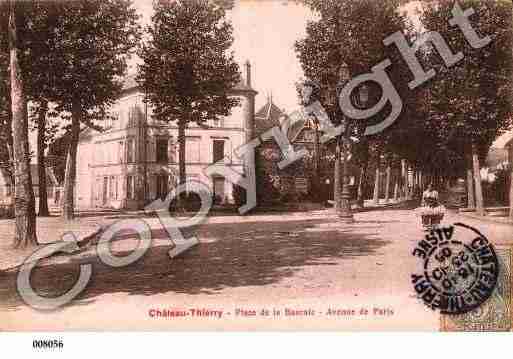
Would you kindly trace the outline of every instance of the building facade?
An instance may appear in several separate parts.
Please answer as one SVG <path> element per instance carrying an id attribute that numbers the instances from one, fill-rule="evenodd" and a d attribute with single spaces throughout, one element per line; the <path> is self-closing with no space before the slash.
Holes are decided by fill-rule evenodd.
<path id="1" fill-rule="evenodd" d="M 158 198 L 163 198 L 178 184 L 178 128 L 174 122 L 163 123 L 153 119 L 151 106 L 144 103 L 144 93 L 133 78 L 127 78 L 121 98 L 111 107 L 112 120 L 104 126 L 107 130 L 100 132 L 90 129 L 83 131 L 80 137 L 77 158 L 77 178 L 75 190 L 76 205 L 80 208 L 142 209 L 148 203 Z M 254 132 L 254 104 L 256 92 L 251 86 L 251 72 L 250 63 L 245 63 L 245 77 L 229 94 L 240 98 L 240 105 L 233 108 L 230 115 L 217 120 L 209 120 L 207 128 L 190 126 L 186 131 L 186 172 L 187 178 L 198 180 L 209 186 L 217 201 L 226 202 L 233 201 L 233 184 L 221 177 L 207 177 L 203 171 L 207 166 L 224 159 L 226 165 L 239 172 L 243 172 L 242 160 L 233 155 L 233 151 L 251 138 Z"/>

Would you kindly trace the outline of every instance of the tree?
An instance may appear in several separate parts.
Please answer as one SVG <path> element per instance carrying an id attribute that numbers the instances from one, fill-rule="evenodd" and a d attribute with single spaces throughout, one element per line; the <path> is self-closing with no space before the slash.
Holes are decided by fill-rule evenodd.
<path id="1" fill-rule="evenodd" d="M 379 205 L 380 189 L 381 185 L 380 181 L 381 177 L 381 173 L 380 169 L 381 165 L 381 153 L 379 150 L 376 154 L 376 163 L 375 176 L 375 180 L 373 194 L 373 201 L 374 205 Z"/>
<path id="2" fill-rule="evenodd" d="M 510 179 L 510 184 L 509 201 L 510 207 L 509 216 L 510 220 L 513 220 L 513 164 L 510 164 L 510 170 L 511 172 L 509 177 Z M 510 105 L 513 106 L 513 84 L 510 89 Z M 512 85 L 513 83 L 513 70 L 511 73 L 511 77 L 510 81 Z M 511 23 L 512 29 L 513 31 L 513 10 L 512 12 Z M 511 157 L 513 154 L 513 150 L 511 147 L 509 151 Z M 511 47 L 511 55 L 513 59 L 513 44 Z M 510 162 L 513 162 L 512 159 L 510 159 Z"/>
<path id="3" fill-rule="evenodd" d="M 50 35 L 53 30 L 50 14 L 47 10 L 51 8 L 51 2 L 32 1 L 23 3 L 23 9 L 25 21 L 19 24 L 17 31 L 20 42 L 19 64 L 24 78 L 24 91 L 29 106 L 37 110 L 29 112 L 30 119 L 35 123 L 36 130 L 38 130 L 38 150 L 39 202 L 39 215 L 48 215 L 44 153 L 45 138 L 47 134 L 46 123 L 46 116 L 49 98 L 48 92 L 53 88 L 49 80 L 50 76 L 50 71 L 55 70 L 49 60 L 52 54 L 48 44 L 52 39 Z M 12 135 L 10 126 L 11 118 L 10 111 L 6 111 L 10 100 L 10 95 L 6 90 L 9 86 L 8 76 L 2 76 L 0 87 L 0 102 L 1 122 L 0 134 L 7 144 L 8 152 L 12 153 Z M 8 19 L 7 2 L 1 2 L 0 27 L 6 31 L 0 32 L 0 42 L 4 49 L 8 41 L 7 33 Z M 6 51 L 0 55 L 0 72 L 4 73 L 8 71 L 9 67 L 5 57 Z M 12 163 L 12 154 L 9 159 Z"/>
<path id="4" fill-rule="evenodd" d="M 15 188 L 15 233 L 14 244 L 16 247 L 33 245 L 37 244 L 36 222 L 35 211 L 35 201 L 31 177 L 28 138 L 28 127 L 27 100 L 25 91 L 23 74 L 21 69 L 19 56 L 21 49 L 21 39 L 18 37 L 19 33 L 18 27 L 25 22 L 23 10 L 23 6 L 19 2 L 11 1 L 9 15 L 9 34 L 11 101 L 13 147 Z"/>
<path id="5" fill-rule="evenodd" d="M 228 53 L 233 41 L 232 26 L 226 21 L 224 8 L 206 0 L 174 1 L 157 0 L 154 4 L 155 13 L 152 18 L 152 24 L 146 28 L 151 38 L 141 46 L 139 53 L 144 62 L 139 68 L 138 80 L 146 91 L 147 99 L 153 106 L 153 117 L 164 122 L 177 122 L 178 128 L 179 158 L 179 184 L 186 183 L 185 130 L 192 123 L 202 126 L 207 120 L 228 115 L 232 107 L 238 104 L 238 99 L 229 96 L 229 92 L 239 80 L 239 70 L 232 53 Z"/>
<path id="6" fill-rule="evenodd" d="M 479 175 L 479 161 L 484 159 L 493 140 L 510 126 L 511 108 L 510 98 L 512 65 L 511 60 L 511 42 L 512 38 L 511 19 L 511 3 L 506 1 L 483 0 L 479 1 L 469 0 L 459 2 L 463 9 L 472 7 L 476 13 L 469 19 L 480 38 L 489 37 L 491 41 L 481 48 L 473 48 L 459 28 L 451 26 L 449 22 L 454 3 L 450 2 L 442 2 L 436 5 L 426 4 L 421 20 L 426 29 L 435 29 L 440 33 L 454 52 L 461 51 L 465 57 L 453 67 L 446 69 L 433 50 L 426 48 L 429 65 L 435 69 L 438 75 L 429 85 L 429 103 L 430 111 L 427 122 L 438 131 L 438 137 L 441 141 L 440 146 L 450 152 L 459 153 L 459 162 L 464 164 L 465 158 L 464 153 L 468 153 L 472 159 L 475 189 L 476 211 L 484 215 L 483 197 Z"/>
<path id="7" fill-rule="evenodd" d="M 13 153 L 12 148 L 13 144 L 12 133 L 12 127 L 11 102 L 10 98 L 11 94 L 10 75 L 10 71 L 9 64 L 10 60 L 9 39 L 9 17 L 10 11 L 8 2 L 0 2 L 0 29 L 5 30 L 6 31 L 0 31 L 0 139 L 5 145 L 5 151 L 1 152 L 6 156 L 2 156 L 2 167 L 11 168 L 13 164 Z"/>
<path id="8" fill-rule="evenodd" d="M 370 72 L 371 68 L 386 58 L 394 59 L 393 64 L 389 69 L 391 78 L 399 80 L 395 82 L 402 98 L 407 98 L 404 82 L 400 80 L 404 76 L 398 54 L 383 44 L 383 39 L 397 31 L 405 32 L 409 36 L 410 28 L 405 17 L 398 10 L 399 2 L 394 0 L 377 2 L 369 0 L 352 0 L 338 1 L 304 0 L 319 16 L 319 20 L 309 22 L 306 29 L 306 37 L 296 43 L 295 48 L 306 77 L 318 82 L 321 88 L 321 102 L 333 123 L 338 126 L 345 118 L 339 107 L 338 98 L 341 83 L 361 74 Z M 362 153 L 363 157 L 356 160 L 361 166 L 360 182 L 364 183 L 368 158 L 368 143 L 362 139 L 362 145 L 353 146 L 353 152 Z M 388 114 L 381 113 L 366 121 L 360 121 L 349 126 L 352 135 L 362 136 L 365 125 L 382 120 Z M 369 104 L 380 97 L 381 91 L 377 86 L 368 85 L 369 91 Z M 335 165 L 335 202 L 339 197 L 339 178 L 340 170 L 337 159 Z M 385 135 L 380 134 L 365 139 L 374 142 L 382 142 Z M 336 150 L 337 158 L 341 151 Z M 374 24 L 369 28 L 368 23 Z M 359 194 L 359 201 L 363 200 Z"/>
<path id="9" fill-rule="evenodd" d="M 26 78 L 25 87 L 30 105 L 29 118 L 34 125 L 33 131 L 37 131 L 37 169 L 39 189 L 39 201 L 38 216 L 49 216 L 47 187 L 46 180 L 46 164 L 45 151 L 49 141 L 54 137 L 58 126 L 48 124 L 49 116 L 58 116 L 55 112 L 49 111 L 52 101 L 56 99 L 57 95 L 53 79 L 61 75 L 60 69 L 54 67 L 54 52 L 56 40 L 54 34 L 55 26 L 59 15 L 56 9 L 57 3 L 53 1 L 31 1 L 28 16 L 30 20 L 21 35 L 24 39 L 24 55 L 22 59 L 22 67 Z"/>
<path id="10" fill-rule="evenodd" d="M 128 58 L 132 53 L 140 38 L 140 27 L 137 21 L 139 17 L 129 0 L 79 0 L 74 2 L 52 1 L 41 1 L 23 2 L 30 13 L 29 19 L 20 30 L 23 41 L 23 50 L 20 63 L 26 79 L 24 85 L 27 98 L 37 111 L 34 119 L 38 132 L 39 155 L 43 155 L 45 146 L 56 129 L 47 126 L 48 117 L 59 113 L 62 120 L 71 120 L 66 129 L 70 138 L 66 163 L 66 172 L 64 183 L 63 217 L 68 220 L 74 218 L 74 191 L 76 172 L 76 154 L 81 126 L 87 126 L 99 129 L 98 122 L 108 117 L 108 108 L 117 99 L 122 87 L 121 79 L 125 74 Z M 44 204 L 45 160 L 42 156 L 38 162 Z M 51 102 L 53 114 L 47 112 Z M 42 215 L 46 212 L 42 207 Z"/>
<path id="11" fill-rule="evenodd" d="M 50 44 L 52 70 L 48 71 L 52 76 L 49 80 L 53 87 L 52 96 L 55 103 L 57 112 L 70 114 L 69 135 L 70 144 L 68 148 L 64 184 L 63 219 L 70 220 L 74 218 L 74 192 L 76 173 L 76 156 L 81 125 L 97 128 L 97 121 L 105 119 L 108 115 L 108 110 L 120 94 L 122 87 L 121 78 L 125 75 L 128 60 L 140 38 L 140 28 L 137 21 L 139 17 L 129 0 L 82 0 L 70 2 L 54 2 L 48 9 L 53 20 Z"/>
<path id="12" fill-rule="evenodd" d="M 37 131 L 37 169 L 39 193 L 39 197 L 38 216 L 43 217 L 49 216 L 48 198 L 46 178 L 47 176 L 47 166 L 49 162 L 53 162 L 44 154 L 50 143 L 54 141 L 60 126 L 59 121 L 52 121 L 52 119 L 58 119 L 62 121 L 66 116 L 59 116 L 59 114 L 51 109 L 52 106 L 48 99 L 43 96 L 44 92 L 40 91 L 39 101 L 32 102 L 31 111 L 29 111 L 29 117 L 33 126 L 32 131 Z"/>

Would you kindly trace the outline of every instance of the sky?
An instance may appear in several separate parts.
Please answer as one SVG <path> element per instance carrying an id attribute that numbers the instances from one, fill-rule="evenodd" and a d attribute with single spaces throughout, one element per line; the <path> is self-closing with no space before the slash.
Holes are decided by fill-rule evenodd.
<path id="1" fill-rule="evenodd" d="M 268 96 L 272 95 L 273 102 L 288 113 L 293 111 L 299 106 L 294 83 L 305 77 L 294 50 L 294 43 L 304 37 L 307 21 L 315 19 L 315 15 L 307 8 L 292 1 L 282 0 L 236 0 L 234 8 L 227 13 L 234 29 L 234 38 L 233 49 L 235 58 L 242 71 L 244 63 L 249 60 L 252 66 L 252 86 L 258 93 L 256 100 L 256 111 L 266 103 Z M 134 0 L 134 5 L 141 15 L 143 24 L 149 23 L 152 12 L 152 0 Z M 404 6 L 403 10 L 407 12 L 414 25 L 419 27 L 418 1 L 413 1 Z M 498 140 L 494 146 L 502 147 L 512 134 L 507 134 Z M 135 71 L 135 64 L 138 60 L 134 58 L 130 71 Z"/>
<path id="2" fill-rule="evenodd" d="M 294 50 L 294 43 L 305 37 L 307 21 L 315 19 L 315 15 L 306 7 L 293 1 L 283 0 L 236 0 L 234 9 L 228 11 L 228 17 L 234 27 L 234 38 L 233 49 L 236 60 L 242 71 L 244 62 L 248 59 L 252 66 L 252 85 L 258 92 L 256 100 L 257 109 L 265 104 L 271 94 L 274 103 L 288 112 L 293 111 L 298 105 L 295 83 L 304 77 L 302 69 Z M 134 5 L 142 16 L 142 23 L 149 23 L 152 12 L 152 0 L 134 0 Z M 417 1 L 407 5 L 406 9 L 413 18 L 417 17 L 414 10 L 418 5 Z"/>
<path id="3" fill-rule="evenodd" d="M 242 72 L 244 63 L 249 60 L 252 66 L 252 86 L 258 93 L 256 100 L 257 110 L 266 103 L 267 97 L 271 92 L 275 104 L 289 112 L 297 106 L 297 98 L 294 83 L 304 76 L 294 51 L 294 45 L 295 41 L 305 36 L 305 29 L 307 21 L 315 17 L 308 9 L 295 3 L 284 0 L 237 0 L 234 9 L 228 12 L 228 17 L 234 27 L 234 41 L 232 50 Z M 134 5 L 143 17 L 141 22 L 146 23 L 150 21 L 152 10 L 152 0 L 134 0 Z M 133 66 L 130 71 L 135 71 Z"/>

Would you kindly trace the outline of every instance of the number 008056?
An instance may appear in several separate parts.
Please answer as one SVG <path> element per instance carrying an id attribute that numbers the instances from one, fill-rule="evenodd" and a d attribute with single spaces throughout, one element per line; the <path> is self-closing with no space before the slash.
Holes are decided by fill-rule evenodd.
<path id="1" fill-rule="evenodd" d="M 56 339 L 52 340 L 33 340 L 33 348 L 36 349 L 62 349 L 63 347 L 63 343 L 62 339 Z"/>

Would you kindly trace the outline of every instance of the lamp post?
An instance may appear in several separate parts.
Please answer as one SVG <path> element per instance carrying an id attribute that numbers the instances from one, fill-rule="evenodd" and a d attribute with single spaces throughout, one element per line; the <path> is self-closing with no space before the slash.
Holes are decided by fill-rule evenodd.
<path id="1" fill-rule="evenodd" d="M 350 150 L 351 142 L 350 138 L 351 130 L 349 120 L 346 116 L 342 115 L 342 122 L 346 131 L 337 138 L 335 157 L 335 192 L 334 196 L 335 204 L 335 210 L 340 222 L 345 223 L 354 223 L 354 218 L 350 203 L 351 197 L 349 185 L 348 155 Z M 352 97 L 352 101 L 356 107 L 365 108 L 369 98 L 369 88 L 364 84 L 357 88 L 355 96 Z M 343 65 L 339 73 L 339 77 L 343 82 L 349 78 L 349 72 L 346 65 Z"/>

